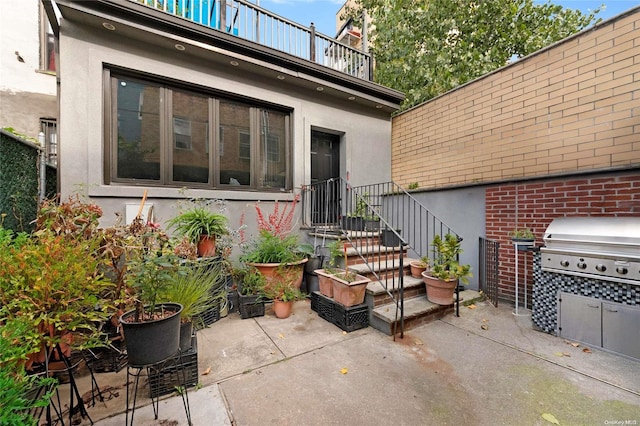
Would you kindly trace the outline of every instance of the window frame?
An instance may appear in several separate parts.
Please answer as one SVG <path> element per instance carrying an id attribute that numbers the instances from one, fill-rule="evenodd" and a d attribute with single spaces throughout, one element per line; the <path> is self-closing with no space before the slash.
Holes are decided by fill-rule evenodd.
<path id="1" fill-rule="evenodd" d="M 39 1 L 39 68 L 40 72 L 56 74 L 57 72 L 56 68 L 57 68 L 56 46 L 57 40 L 47 17 L 43 4 Z M 53 59 L 53 69 L 49 66 Z M 51 41 L 51 48 L 49 48 L 49 44 Z"/>
<path id="2" fill-rule="evenodd" d="M 208 88 L 146 74 L 106 67 L 103 72 L 104 94 L 104 174 L 104 185 L 127 185 L 178 188 L 186 187 L 196 189 L 272 192 L 291 191 L 293 187 L 293 144 L 291 127 L 293 110 L 283 106 L 221 92 Z M 160 153 L 160 179 L 117 178 L 118 160 L 118 79 L 130 80 L 146 85 L 159 87 L 160 110 L 159 125 Z M 172 94 L 179 91 L 191 93 L 195 96 L 206 96 L 209 102 L 207 153 L 209 158 L 209 183 L 173 181 L 172 172 L 172 152 L 175 147 L 174 119 L 172 109 Z M 221 137 L 228 129 L 220 125 L 219 101 L 241 102 L 250 109 L 250 126 L 246 130 L 249 136 L 250 157 L 243 159 L 250 162 L 250 184 L 237 186 L 220 181 L 220 150 L 224 148 Z M 285 173 L 284 188 L 276 188 L 260 185 L 262 171 L 257 161 L 261 148 L 259 142 L 259 114 L 263 111 L 282 113 L 285 119 L 284 152 L 281 152 L 280 135 L 275 135 L 278 139 L 277 161 L 280 161 L 281 155 L 285 155 Z M 268 151 L 263 154 L 268 157 L 277 153 Z"/>

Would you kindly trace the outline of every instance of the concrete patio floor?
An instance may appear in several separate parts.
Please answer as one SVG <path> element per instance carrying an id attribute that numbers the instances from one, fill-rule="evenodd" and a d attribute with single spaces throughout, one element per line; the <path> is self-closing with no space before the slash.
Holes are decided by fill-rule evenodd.
<path id="1" fill-rule="evenodd" d="M 236 312 L 198 332 L 198 365 L 200 385 L 188 391 L 193 425 L 421 425 L 444 424 L 485 425 L 549 425 L 555 418 L 560 425 L 640 424 L 640 362 L 593 348 L 589 348 L 534 330 L 529 317 L 514 315 L 510 306 L 495 308 L 485 302 L 478 303 L 475 308 L 461 307 L 460 318 L 451 315 L 407 332 L 403 339 L 393 339 L 371 328 L 346 333 L 320 318 L 310 308 L 309 301 L 297 302 L 292 316 L 284 320 L 276 319 L 268 308 L 264 317 L 241 320 Z M 120 372 L 96 374 L 96 379 L 108 400 L 87 409 L 98 426 L 124 425 L 126 368 Z M 186 419 L 181 398 L 173 396 L 160 401 L 158 420 L 154 420 L 150 405 L 135 409 L 135 425 L 185 425 Z M 90 389 L 89 377 L 81 377 L 78 382 L 82 394 Z M 146 387 L 140 393 L 139 406 L 150 403 Z"/>

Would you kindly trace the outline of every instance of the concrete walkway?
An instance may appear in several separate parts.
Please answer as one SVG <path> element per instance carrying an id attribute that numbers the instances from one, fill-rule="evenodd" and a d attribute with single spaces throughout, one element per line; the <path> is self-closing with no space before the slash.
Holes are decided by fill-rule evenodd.
<path id="1" fill-rule="evenodd" d="M 268 308 L 265 317 L 241 320 L 237 314 L 231 314 L 198 333 L 198 363 L 201 387 L 188 392 L 193 425 L 433 425 L 550 425 L 554 420 L 563 425 L 640 425 L 640 362 L 580 345 L 534 330 L 529 317 L 514 316 L 510 307 L 495 308 L 482 301 L 473 309 L 461 308 L 461 317 L 449 316 L 405 333 L 404 339 L 393 339 L 370 328 L 347 333 L 320 318 L 310 308 L 308 300 L 296 304 L 293 316 L 285 320 L 276 319 Z M 124 425 L 124 416 L 106 417 L 124 411 L 126 372 L 97 374 L 98 383 L 110 400 L 89 408 L 90 415 L 98 426 Z M 135 414 L 135 425 L 185 425 L 186 418 L 180 397 L 173 396 L 160 401 L 159 420 L 155 420 L 150 406 L 138 408 Z M 88 377 L 80 380 L 81 392 L 89 387 Z M 149 404 L 146 388 L 139 403 Z"/>

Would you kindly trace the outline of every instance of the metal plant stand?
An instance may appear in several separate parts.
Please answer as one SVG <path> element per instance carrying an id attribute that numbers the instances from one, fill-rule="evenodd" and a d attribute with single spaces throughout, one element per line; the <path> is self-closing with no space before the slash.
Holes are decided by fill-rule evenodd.
<path id="1" fill-rule="evenodd" d="M 513 314 L 517 316 L 527 316 L 531 315 L 531 311 L 527 307 L 527 295 L 526 280 L 527 274 L 526 261 L 524 264 L 524 286 L 523 290 L 524 302 L 524 308 L 520 310 L 519 303 L 519 268 L 518 261 L 520 252 L 526 252 L 534 247 L 535 242 L 532 240 L 526 240 L 526 241 L 513 239 L 512 242 L 514 246 L 515 258 L 515 307 Z"/>
<path id="2" fill-rule="evenodd" d="M 187 388 L 187 382 L 182 355 L 182 351 L 178 350 L 177 354 L 165 360 L 158 363 L 145 365 L 127 365 L 127 386 L 126 397 L 125 426 L 133 425 L 137 396 L 139 385 L 140 377 L 145 375 L 149 376 L 151 370 L 160 371 L 168 367 L 174 367 L 175 371 L 179 378 L 181 385 L 180 393 L 185 411 L 188 426 L 192 426 Z M 160 395 L 151 390 L 150 394 L 154 413 L 154 418 L 158 420 L 159 399 Z M 131 383 L 130 377 L 134 378 L 133 391 L 133 395 L 131 395 L 130 387 Z M 132 403 L 131 412 L 130 418 L 129 413 L 130 402 Z"/>

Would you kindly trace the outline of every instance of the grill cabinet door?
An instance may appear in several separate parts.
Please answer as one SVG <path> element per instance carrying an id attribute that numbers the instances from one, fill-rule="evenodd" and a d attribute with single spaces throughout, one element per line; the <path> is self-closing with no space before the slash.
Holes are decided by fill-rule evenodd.
<path id="1" fill-rule="evenodd" d="M 603 309 L 602 314 L 603 348 L 638 359 L 640 359 L 640 308 L 627 306 L 621 304 L 608 302 L 602 302 Z"/>
<path id="2" fill-rule="evenodd" d="M 587 297 L 561 292 L 559 294 L 559 336 L 568 339 L 600 347 L 602 346 L 601 301 Z"/>

